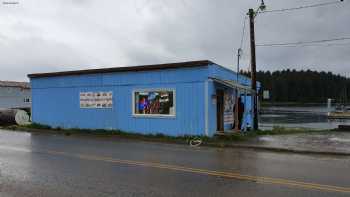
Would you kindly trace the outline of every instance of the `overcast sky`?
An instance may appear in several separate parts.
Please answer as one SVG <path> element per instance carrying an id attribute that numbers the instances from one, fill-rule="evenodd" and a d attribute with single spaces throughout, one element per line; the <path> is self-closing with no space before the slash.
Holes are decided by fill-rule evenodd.
<path id="1" fill-rule="evenodd" d="M 208 59 L 224 66 L 232 68 L 236 67 L 236 51 L 240 44 L 244 16 L 249 8 L 258 6 L 259 0 L 75 0 L 18 0 L 19 4 L 11 5 L 4 4 L 1 0 L 0 9 L 0 80 L 13 80 L 28 81 L 26 75 L 30 73 L 109 67 L 151 64 Z M 271 43 L 305 41 L 344 37 L 350 37 L 350 0 L 344 0 L 344 3 L 331 6 L 301 10 L 291 12 L 262 14 L 256 18 L 256 43 Z M 350 73 L 350 40 L 337 42 L 346 45 L 273 48 L 257 48 L 257 64 L 258 70 L 272 70 L 288 68 L 332 71 L 341 74 Z M 266 5 L 271 9 L 285 8 L 332 1 L 333 0 L 265 0 Z M 247 25 L 242 63 L 243 69 L 248 69 L 249 63 L 248 27 Z"/>

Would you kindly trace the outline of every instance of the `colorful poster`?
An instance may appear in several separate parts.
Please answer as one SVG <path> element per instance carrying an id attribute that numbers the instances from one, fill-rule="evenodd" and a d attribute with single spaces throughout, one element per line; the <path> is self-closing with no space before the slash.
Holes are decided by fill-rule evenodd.
<path id="1" fill-rule="evenodd" d="M 175 114 L 174 103 L 174 92 L 165 90 L 164 91 L 160 90 L 158 91 L 139 91 L 134 93 L 134 98 L 135 114 L 144 114 L 163 115 L 173 115 Z"/>
<path id="2" fill-rule="evenodd" d="M 235 94 L 232 92 L 225 92 L 224 97 L 224 124 L 233 124 L 234 122 L 234 111 L 233 113 L 235 102 Z"/>
<path id="3" fill-rule="evenodd" d="M 113 93 L 111 92 L 80 92 L 80 108 L 112 108 L 113 106 Z"/>

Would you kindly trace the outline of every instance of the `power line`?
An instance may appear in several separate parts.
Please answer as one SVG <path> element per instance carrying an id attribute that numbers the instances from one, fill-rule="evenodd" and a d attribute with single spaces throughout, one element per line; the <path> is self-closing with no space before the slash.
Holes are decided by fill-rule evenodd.
<path id="1" fill-rule="evenodd" d="M 340 43 L 324 44 L 315 44 L 299 45 L 292 45 L 276 46 L 267 46 L 270 47 L 285 47 L 289 48 L 288 47 L 292 48 L 301 47 L 326 47 L 341 46 L 346 46 L 350 45 L 350 41 L 349 43 Z"/>
<path id="2" fill-rule="evenodd" d="M 291 11 L 303 9 L 319 7 L 332 5 L 336 4 L 343 3 L 344 0 L 336 0 L 338 1 L 333 1 L 322 3 L 315 4 L 302 6 L 290 8 L 285 8 L 281 9 L 271 10 L 260 11 L 257 13 L 262 14 L 267 13 L 280 12 Z"/>
<path id="3" fill-rule="evenodd" d="M 245 16 L 243 20 L 242 35 L 240 45 L 240 49 L 242 49 L 244 41 L 245 34 L 246 24 L 247 16 Z"/>
<path id="4" fill-rule="evenodd" d="M 341 38 L 325 39 L 321 40 L 307 41 L 292 42 L 286 43 L 276 43 L 262 44 L 258 44 L 255 46 L 260 47 L 265 47 L 278 46 L 282 46 L 299 45 L 307 44 L 320 43 L 336 41 L 349 40 L 350 40 L 350 37 L 343 37 Z"/>

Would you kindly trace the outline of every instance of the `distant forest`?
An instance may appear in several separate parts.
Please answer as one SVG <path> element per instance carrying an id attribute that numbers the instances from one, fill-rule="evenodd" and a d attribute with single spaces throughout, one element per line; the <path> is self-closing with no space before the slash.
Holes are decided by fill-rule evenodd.
<path id="1" fill-rule="evenodd" d="M 257 79 L 262 85 L 262 90 L 269 90 L 270 94 L 270 102 L 280 102 L 317 103 L 325 103 L 329 97 L 330 98 L 336 99 L 336 102 L 350 102 L 347 98 L 350 98 L 350 79 L 339 75 L 336 75 L 330 72 L 320 72 L 308 70 L 304 71 L 291 70 L 287 69 L 288 70 L 276 71 L 272 72 L 268 71 L 261 71 L 257 72 Z M 251 73 L 243 72 L 241 73 L 250 76 Z"/>

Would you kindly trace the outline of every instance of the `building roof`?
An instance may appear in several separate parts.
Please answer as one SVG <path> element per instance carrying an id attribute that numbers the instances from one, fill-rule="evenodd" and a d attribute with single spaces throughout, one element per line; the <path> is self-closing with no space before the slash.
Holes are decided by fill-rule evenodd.
<path id="1" fill-rule="evenodd" d="M 25 89 L 30 89 L 30 84 L 27 82 L 23 82 L 7 81 L 0 81 L 0 87 L 17 87 Z"/>
<path id="2" fill-rule="evenodd" d="M 41 73 L 29 74 L 28 77 L 31 78 L 54 77 L 59 76 L 78 75 L 89 74 L 108 73 L 121 72 L 136 71 L 134 72 L 141 71 L 147 71 L 154 70 L 169 69 L 182 68 L 186 68 L 197 67 L 206 66 L 210 64 L 215 64 L 208 60 L 202 60 L 200 61 L 190 61 L 186 62 L 170 63 L 165 64 L 143 65 L 139 66 L 119 67 L 97 69 L 78 70 L 74 71 L 53 72 L 49 73 Z"/>

